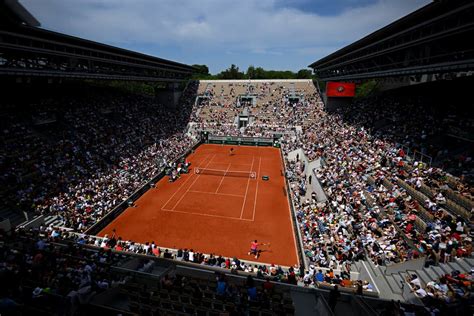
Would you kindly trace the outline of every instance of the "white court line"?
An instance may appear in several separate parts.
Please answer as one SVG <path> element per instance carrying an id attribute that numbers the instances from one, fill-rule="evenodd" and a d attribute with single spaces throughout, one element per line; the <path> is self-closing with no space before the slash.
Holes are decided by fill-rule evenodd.
<path id="1" fill-rule="evenodd" d="M 192 177 L 192 174 L 189 175 L 189 176 L 181 185 L 168 200 L 163 206 L 164 208 L 171 200 L 181 189 Z M 206 157 L 206 158 L 210 156 L 210 154 L 209 153 Z M 205 159 L 202 160 L 205 161 Z M 198 168 L 198 166 L 195 167 Z M 201 162 L 202 164 L 202 161 Z"/>
<path id="2" fill-rule="evenodd" d="M 243 203 L 241 211 L 240 218 L 242 219 L 244 209 L 247 196 L 248 189 L 250 181 L 250 176 L 249 179 L 248 178 L 246 189 Z M 253 171 L 254 157 L 253 155 L 252 160 L 252 165 L 250 171 L 251 172 Z"/>
<path id="3" fill-rule="evenodd" d="M 221 218 L 228 219 L 243 221 L 251 221 L 253 220 L 246 219 L 242 219 L 235 217 L 224 216 L 208 214 L 192 212 L 181 211 L 175 210 L 171 210 L 162 208 L 161 210 L 163 211 L 170 212 L 180 213 L 196 215 L 211 217 Z"/>
<path id="4" fill-rule="evenodd" d="M 190 190 L 187 192 L 191 193 L 195 193 L 208 194 L 218 195 L 229 196 L 239 197 L 241 198 L 245 197 L 242 195 L 238 195 L 232 194 L 220 193 L 208 192 L 202 191 Z"/>
<path id="5" fill-rule="evenodd" d="M 219 189 L 223 182 L 226 175 L 230 168 L 232 164 L 230 162 L 227 169 L 225 172 L 224 176 L 222 176 L 222 178 L 220 182 L 218 187 L 217 188 L 215 192 L 217 194 Z"/>
<path id="6" fill-rule="evenodd" d="M 260 156 L 258 171 L 257 174 L 257 184 L 255 194 L 254 206 L 253 211 L 252 221 L 254 221 L 255 217 L 256 203 L 257 202 L 258 188 L 259 183 L 258 178 L 260 174 L 261 158 Z"/>
<path id="7" fill-rule="evenodd" d="M 198 174 L 194 181 L 192 183 L 188 188 L 184 194 L 183 193 L 181 197 L 178 201 L 174 206 L 172 209 L 174 210 L 176 207 L 182 200 L 186 194 L 195 183 L 200 176 L 200 174 Z M 215 157 L 215 153 L 212 158 L 209 161 L 204 168 L 208 167 L 209 165 Z"/>

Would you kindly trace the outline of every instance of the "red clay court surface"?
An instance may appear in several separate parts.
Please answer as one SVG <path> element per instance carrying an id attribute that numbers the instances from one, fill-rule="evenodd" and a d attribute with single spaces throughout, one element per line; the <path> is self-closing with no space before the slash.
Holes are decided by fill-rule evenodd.
<path id="1" fill-rule="evenodd" d="M 167 176 L 158 182 L 155 189 L 150 189 L 136 201 L 137 207 L 127 209 L 103 230 L 98 235 L 112 234 L 112 228 L 124 240 L 132 240 L 138 242 L 154 241 L 158 246 L 170 248 L 191 248 L 195 251 L 220 255 L 254 261 L 290 266 L 298 263 L 296 248 L 289 205 L 285 190 L 285 182 L 282 173 L 283 167 L 279 149 L 267 147 L 233 146 L 235 155 L 229 155 L 230 146 L 212 145 L 202 145 L 186 159 L 192 163 L 190 172 L 173 183 L 169 183 Z M 201 174 L 196 174 L 194 168 L 205 168 L 232 171 L 256 172 L 256 178 Z M 262 253 L 258 261 L 248 254 L 250 242 L 255 239 L 261 242 L 269 242 L 270 246 L 261 246 Z M 262 181 L 263 174 L 270 177 L 269 181 Z"/>

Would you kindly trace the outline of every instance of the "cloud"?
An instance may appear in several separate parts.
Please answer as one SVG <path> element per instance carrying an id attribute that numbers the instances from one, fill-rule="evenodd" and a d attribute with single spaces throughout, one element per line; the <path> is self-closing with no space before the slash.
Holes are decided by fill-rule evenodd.
<path id="1" fill-rule="evenodd" d="M 162 57 L 174 59 L 173 51 L 187 59 L 182 62 L 193 63 L 197 60 L 206 60 L 203 55 L 209 57 L 207 62 L 213 71 L 219 70 L 212 60 L 218 53 L 224 55 L 229 51 L 251 58 L 258 54 L 263 61 L 264 56 L 273 55 L 272 60 L 279 56 L 282 63 L 281 68 L 295 64 L 295 61 L 284 63 L 285 58 L 300 58 L 300 69 L 331 51 L 326 48 L 336 49 L 348 44 L 426 4 L 430 0 L 375 0 L 370 4 L 354 6 L 354 0 L 337 1 L 342 6 L 332 14 L 318 15 L 317 0 L 312 10 L 301 10 L 301 4 L 308 5 L 309 0 L 292 0 L 282 7 L 282 0 L 198 0 L 80 0 L 20 0 L 40 21 L 44 28 L 127 48 L 132 47 L 139 50 Z M 164 48 L 168 55 L 162 56 L 159 50 Z M 252 64 L 252 60 L 248 60 L 247 65 Z"/>

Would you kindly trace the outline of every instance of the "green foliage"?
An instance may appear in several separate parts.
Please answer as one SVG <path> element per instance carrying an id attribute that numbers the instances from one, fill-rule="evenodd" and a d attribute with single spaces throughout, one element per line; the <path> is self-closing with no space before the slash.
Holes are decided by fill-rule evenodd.
<path id="1" fill-rule="evenodd" d="M 298 71 L 296 75 L 297 79 L 310 79 L 314 76 L 312 76 L 312 71 L 308 69 L 302 69 Z"/>
<path id="2" fill-rule="evenodd" d="M 207 65 L 202 65 L 194 64 L 196 65 L 192 65 L 196 70 L 194 73 L 192 77 L 193 80 L 205 80 L 216 79 L 215 76 L 214 76 L 209 73 L 209 69 Z"/>
<path id="3" fill-rule="evenodd" d="M 314 77 L 311 70 L 307 69 L 302 69 L 297 72 L 288 71 L 272 70 L 266 70 L 261 67 L 249 66 L 246 72 L 241 72 L 239 68 L 233 63 L 229 68 L 215 75 L 209 74 L 207 65 L 194 65 L 192 66 L 199 70 L 193 75 L 193 79 L 207 80 L 222 79 L 226 79 L 230 80 L 237 79 L 314 79 Z"/>
<path id="4" fill-rule="evenodd" d="M 206 76 L 209 75 L 209 69 L 207 65 L 201 65 L 195 64 L 191 66 L 194 67 L 196 69 L 196 73 L 202 75 Z"/>
<path id="5" fill-rule="evenodd" d="M 218 74 L 217 73 L 217 78 L 220 79 L 245 79 L 245 75 L 243 72 L 239 71 L 239 67 L 238 67 L 234 64 L 232 64 L 229 68 L 225 70 Z"/>
<path id="6" fill-rule="evenodd" d="M 366 97 L 373 93 L 377 91 L 377 81 L 375 80 L 370 80 L 356 86 L 356 92 L 355 97 L 357 98 L 361 98 Z"/>

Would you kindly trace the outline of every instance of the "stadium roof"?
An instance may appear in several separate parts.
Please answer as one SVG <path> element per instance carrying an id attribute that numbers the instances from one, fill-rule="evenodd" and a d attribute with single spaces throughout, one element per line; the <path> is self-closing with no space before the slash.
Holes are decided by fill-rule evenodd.
<path id="1" fill-rule="evenodd" d="M 29 34 L 55 41 L 62 42 L 67 45 L 71 45 L 83 47 L 96 50 L 104 51 L 111 54 L 119 56 L 125 56 L 129 58 L 134 58 L 151 62 L 163 65 L 172 66 L 177 69 L 191 71 L 196 70 L 192 66 L 177 62 L 153 56 L 142 53 L 129 50 L 110 45 L 81 38 L 61 33 L 56 32 L 34 27 L 25 27 L 25 29 Z"/>
<path id="2" fill-rule="evenodd" d="M 472 31 L 472 9 L 474 4 L 472 0 L 438 0 L 431 3 L 341 49 L 309 65 L 316 73 L 320 72 L 324 77 L 334 79 L 345 77 L 349 79 L 381 76 L 388 73 L 394 74 L 399 70 L 406 67 L 407 56 L 423 56 L 423 58 L 439 58 L 435 61 L 429 61 L 433 64 L 441 64 L 441 52 L 437 55 L 425 55 L 421 47 L 423 45 L 438 49 L 441 42 L 445 47 L 443 54 L 456 54 L 459 61 L 459 53 L 463 53 L 463 57 L 467 60 L 472 56 L 466 56 L 465 52 L 470 52 L 469 47 L 459 47 L 452 43 L 458 43 L 461 33 L 466 42 Z M 421 71 L 427 71 L 426 59 L 423 63 L 424 69 L 417 69 Z M 405 53 L 411 51 L 404 56 L 400 56 L 400 52 Z M 442 62 L 451 62 L 446 59 Z M 384 61 L 380 56 L 386 57 Z M 392 63 L 392 68 L 387 64 Z M 409 66 L 421 66 L 419 64 Z"/>
<path id="3" fill-rule="evenodd" d="M 5 14 L 1 14 L 1 19 L 8 19 L 13 20 L 18 23 L 24 24 L 25 25 L 39 27 L 40 23 L 30 12 L 23 7 L 24 6 L 17 1 L 19 0 L 0 0 L 0 4 L 3 2 L 4 5 L 0 5 L 0 7 L 5 8 L 9 12 Z"/>
<path id="4" fill-rule="evenodd" d="M 0 64 L 0 74 L 9 75 L 20 75 L 107 79 L 130 80 L 178 81 L 188 78 L 196 69 L 189 65 L 97 42 L 81 38 L 39 28 L 40 23 L 16 0 L 0 0 L 0 53 L 7 62 Z"/>

